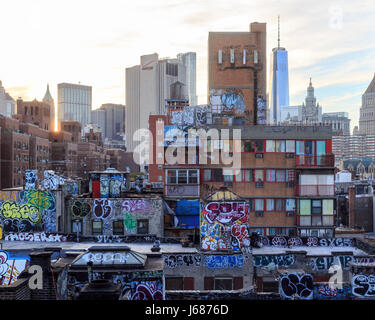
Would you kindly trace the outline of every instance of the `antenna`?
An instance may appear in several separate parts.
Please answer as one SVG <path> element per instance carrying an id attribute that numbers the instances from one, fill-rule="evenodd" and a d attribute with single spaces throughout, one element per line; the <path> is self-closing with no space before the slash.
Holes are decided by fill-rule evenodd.
<path id="1" fill-rule="evenodd" d="M 280 15 L 278 15 L 278 48 L 280 48 Z"/>

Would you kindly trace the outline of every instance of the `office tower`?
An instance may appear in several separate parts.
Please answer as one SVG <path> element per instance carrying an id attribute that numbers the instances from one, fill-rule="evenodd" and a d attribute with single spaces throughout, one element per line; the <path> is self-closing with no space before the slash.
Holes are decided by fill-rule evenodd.
<path id="1" fill-rule="evenodd" d="M 280 25 L 279 23 L 278 34 L 278 47 L 272 49 L 270 71 L 269 98 L 269 124 L 275 124 L 279 123 L 285 119 L 281 119 L 281 115 L 282 109 L 289 106 L 289 87 L 288 64 L 288 51 L 284 48 L 280 47 Z"/>
<path id="2" fill-rule="evenodd" d="M 177 55 L 177 58 L 183 63 L 186 68 L 186 82 L 187 92 L 189 103 L 192 107 L 198 104 L 197 100 L 196 89 L 196 53 L 194 52 L 189 52 L 187 53 L 182 53 Z"/>
<path id="3" fill-rule="evenodd" d="M 213 123 L 220 124 L 255 124 L 265 123 L 266 68 L 266 23 L 261 23 L 255 22 L 250 24 L 250 28 L 249 32 L 209 32 L 208 41 L 208 90 L 209 96 L 208 103 L 212 105 L 213 119 Z"/>
<path id="4" fill-rule="evenodd" d="M 123 141 L 125 133 L 125 106 L 120 104 L 103 104 L 100 108 L 92 111 L 91 113 L 92 123 L 95 124 L 102 129 L 102 138 L 104 139 L 106 138 L 112 140 Z"/>
<path id="5" fill-rule="evenodd" d="M 362 105 L 360 110 L 359 129 L 359 134 L 366 134 L 375 135 L 375 73 L 374 77 L 371 82 L 364 94 L 362 96 Z"/>
<path id="6" fill-rule="evenodd" d="M 12 117 L 12 116 L 15 112 L 15 108 L 16 104 L 15 100 L 6 92 L 4 86 L 3 88 L 2 83 L 0 80 L 0 114 L 5 116 L 8 117 Z"/>
<path id="7" fill-rule="evenodd" d="M 346 136 L 350 135 L 350 120 L 347 112 L 332 112 L 330 113 L 324 113 L 322 116 L 322 122 L 325 124 L 330 124 L 334 133 L 334 135 L 346 135 Z"/>
<path id="8" fill-rule="evenodd" d="M 126 106 L 127 110 L 125 132 L 126 130 L 126 143 L 127 151 L 134 151 L 134 148 L 140 143 L 133 139 L 141 139 L 140 135 L 134 136 L 138 129 L 148 129 L 149 115 L 165 114 L 165 109 L 166 101 L 176 94 L 174 88 L 178 87 L 182 89 L 179 96 L 187 99 L 186 88 L 186 67 L 177 59 L 160 59 L 157 53 L 141 56 L 140 64 L 126 69 Z"/>
<path id="9" fill-rule="evenodd" d="M 82 128 L 87 124 L 91 122 L 92 96 L 92 87 L 78 84 L 60 83 L 58 86 L 58 118 L 59 122 L 67 120 L 70 121 L 76 121 L 81 122 Z"/>

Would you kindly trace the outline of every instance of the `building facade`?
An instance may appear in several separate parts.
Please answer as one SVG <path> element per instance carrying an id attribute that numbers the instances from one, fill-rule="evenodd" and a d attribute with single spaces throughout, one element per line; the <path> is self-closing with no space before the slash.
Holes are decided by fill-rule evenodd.
<path id="1" fill-rule="evenodd" d="M 81 122 L 82 128 L 87 124 L 91 122 L 92 96 L 92 87 L 78 84 L 60 83 L 58 86 L 58 118 L 59 122 L 66 120 L 71 121 L 76 121 Z"/>
<path id="2" fill-rule="evenodd" d="M 329 113 L 324 113 L 322 116 L 322 123 L 331 125 L 334 133 L 334 135 L 342 135 L 349 136 L 350 134 L 350 120 L 347 112 L 333 112 Z"/>
<path id="3" fill-rule="evenodd" d="M 3 88 L 2 83 L 0 80 L 0 114 L 5 116 L 8 117 L 12 117 L 13 113 L 14 115 L 16 111 L 16 103 L 14 99 L 6 92 L 4 86 Z"/>
<path id="4" fill-rule="evenodd" d="M 250 28 L 249 32 L 209 32 L 208 43 L 208 81 L 209 103 L 215 106 L 215 112 L 220 120 L 223 124 L 228 123 L 228 117 L 233 118 L 233 122 L 254 124 L 259 123 L 265 123 L 266 70 L 266 23 L 259 23 L 255 22 L 250 24 Z"/>
<path id="5" fill-rule="evenodd" d="M 359 134 L 371 135 L 375 135 L 375 73 L 374 77 L 366 90 L 362 96 L 362 105 L 360 110 L 359 129 Z"/>
<path id="6" fill-rule="evenodd" d="M 125 132 L 125 112 L 126 108 L 124 105 L 116 104 L 104 104 L 99 108 L 91 111 L 92 123 L 97 125 L 98 127 L 102 129 L 102 138 L 111 140 L 122 141 L 124 140 Z"/>
<path id="7" fill-rule="evenodd" d="M 194 106 L 198 104 L 197 96 L 196 91 L 196 65 L 197 61 L 195 52 L 188 52 L 186 53 L 182 53 L 177 55 L 177 58 L 183 63 L 186 68 L 186 78 L 187 94 L 189 102 L 190 105 Z"/>

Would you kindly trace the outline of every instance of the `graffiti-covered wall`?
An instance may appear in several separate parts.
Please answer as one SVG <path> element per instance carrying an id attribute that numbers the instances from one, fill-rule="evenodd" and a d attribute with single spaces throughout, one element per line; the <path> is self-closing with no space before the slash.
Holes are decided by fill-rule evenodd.
<path id="1" fill-rule="evenodd" d="M 166 278 L 181 277 L 192 277 L 193 279 L 191 290 L 205 290 L 205 278 L 209 277 L 226 278 L 242 278 L 242 283 L 241 288 L 236 289 L 250 288 L 252 287 L 253 275 L 253 263 L 251 255 L 239 253 L 234 254 L 184 253 L 174 253 L 172 254 L 164 254 L 164 275 Z"/>
<path id="2" fill-rule="evenodd" d="M 109 236 L 116 235 L 125 235 L 148 234 L 156 235 L 158 237 L 163 237 L 164 225 L 164 220 L 163 203 L 161 198 L 124 198 L 114 199 L 92 198 L 73 198 L 67 202 L 67 211 L 69 215 L 70 226 L 68 226 L 68 230 L 72 231 L 73 222 L 77 220 L 82 221 L 82 235 L 93 235 L 93 228 L 92 226 L 94 221 L 101 222 L 102 226 L 102 235 Z M 118 233 L 122 226 L 123 230 L 121 234 Z"/>
<path id="3" fill-rule="evenodd" d="M 19 275 L 23 271 L 29 266 L 30 262 L 30 258 L 22 256 L 11 256 L 9 252 L 7 251 L 0 250 L 0 285 L 11 285 L 17 280 Z"/>
<path id="4" fill-rule="evenodd" d="M 61 205 L 60 191 L 21 190 L 23 191 L 0 191 L 0 219 L 5 235 L 11 233 L 38 232 L 55 233 L 57 230 L 57 210 Z"/>
<path id="5" fill-rule="evenodd" d="M 204 251 L 228 251 L 232 250 L 239 251 L 246 247 L 250 247 L 250 238 L 248 232 L 248 204 L 243 201 L 226 201 L 214 202 L 205 203 L 201 212 L 201 249 Z"/>

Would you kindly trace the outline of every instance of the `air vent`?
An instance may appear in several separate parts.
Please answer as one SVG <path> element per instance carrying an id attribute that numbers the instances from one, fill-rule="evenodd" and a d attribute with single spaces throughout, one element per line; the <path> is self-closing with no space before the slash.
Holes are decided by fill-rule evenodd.
<path id="1" fill-rule="evenodd" d="M 285 158 L 294 158 L 294 153 L 285 153 Z"/>
<path id="2" fill-rule="evenodd" d="M 255 153 L 255 158 L 263 158 L 263 153 Z"/>

